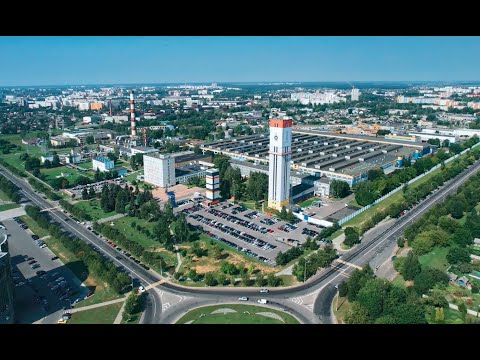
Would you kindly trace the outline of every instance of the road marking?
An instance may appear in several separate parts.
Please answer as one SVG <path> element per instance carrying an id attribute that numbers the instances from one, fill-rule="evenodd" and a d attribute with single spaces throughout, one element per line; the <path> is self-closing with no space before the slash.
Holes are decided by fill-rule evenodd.
<path id="1" fill-rule="evenodd" d="M 162 303 L 162 312 L 165 312 L 169 307 L 170 309 L 170 303 L 166 302 L 168 303 Z"/>
<path id="2" fill-rule="evenodd" d="M 145 287 L 145 290 L 149 290 L 158 286 L 165 282 L 165 280 L 163 279 L 161 280 L 156 282 L 149 285 Z"/>
<path id="3" fill-rule="evenodd" d="M 40 211 L 41 212 L 52 211 L 60 208 L 58 207 L 60 206 L 55 206 L 57 207 L 47 208 Z"/>
<path id="4" fill-rule="evenodd" d="M 356 269 L 362 270 L 362 267 L 359 266 L 355 264 L 345 261 L 341 259 L 336 259 L 336 261 L 348 266 L 351 267 L 358 268 Z"/>

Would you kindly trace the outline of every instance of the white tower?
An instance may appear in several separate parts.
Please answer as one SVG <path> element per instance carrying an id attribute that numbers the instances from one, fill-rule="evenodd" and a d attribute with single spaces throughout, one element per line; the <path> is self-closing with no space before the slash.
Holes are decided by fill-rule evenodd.
<path id="1" fill-rule="evenodd" d="M 290 169 L 291 153 L 292 131 L 292 119 L 285 116 L 280 119 L 271 119 L 269 124 L 270 128 L 269 161 L 269 180 L 268 203 L 268 207 L 273 209 L 280 210 L 283 206 L 287 207 L 289 203 L 290 187 Z"/>

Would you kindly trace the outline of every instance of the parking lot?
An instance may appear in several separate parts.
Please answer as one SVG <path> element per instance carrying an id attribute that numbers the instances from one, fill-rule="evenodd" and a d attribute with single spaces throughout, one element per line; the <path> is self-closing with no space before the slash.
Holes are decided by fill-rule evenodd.
<path id="1" fill-rule="evenodd" d="M 31 323 L 41 320 L 42 323 L 56 323 L 64 311 L 64 307 L 68 307 L 78 299 L 83 299 L 89 291 L 80 281 L 55 255 L 49 248 L 39 246 L 33 238 L 30 230 L 21 227 L 22 223 L 18 223 L 13 220 L 7 220 L 3 222 L 9 235 L 9 248 L 16 293 L 16 322 L 21 323 Z"/>
<path id="2" fill-rule="evenodd" d="M 287 223 L 271 216 L 267 216 L 256 211 L 225 201 L 210 208 L 206 208 L 199 204 L 188 204 L 178 210 L 188 214 L 187 220 L 194 226 L 201 226 L 206 234 L 233 247 L 267 263 L 274 264 L 275 255 L 280 251 L 286 251 L 292 246 L 303 243 L 309 235 L 313 237 L 320 232 L 321 228 L 298 220 L 292 223 Z"/>

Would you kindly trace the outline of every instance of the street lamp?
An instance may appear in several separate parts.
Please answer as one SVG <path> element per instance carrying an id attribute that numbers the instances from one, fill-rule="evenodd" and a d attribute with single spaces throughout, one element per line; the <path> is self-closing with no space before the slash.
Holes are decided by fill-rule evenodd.
<path id="1" fill-rule="evenodd" d="M 307 258 L 304 258 L 305 263 L 304 270 L 304 284 L 306 281 L 306 272 L 307 262 Z"/>

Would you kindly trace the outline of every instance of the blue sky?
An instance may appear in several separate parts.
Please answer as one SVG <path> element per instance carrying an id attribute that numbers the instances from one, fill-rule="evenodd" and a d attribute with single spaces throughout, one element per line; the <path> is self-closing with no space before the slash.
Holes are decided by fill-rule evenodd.
<path id="1" fill-rule="evenodd" d="M 0 86 L 90 84 L 107 83 L 216 82 L 299 81 L 429 81 L 480 80 L 480 37 L 72 37 L 0 37 Z"/>

